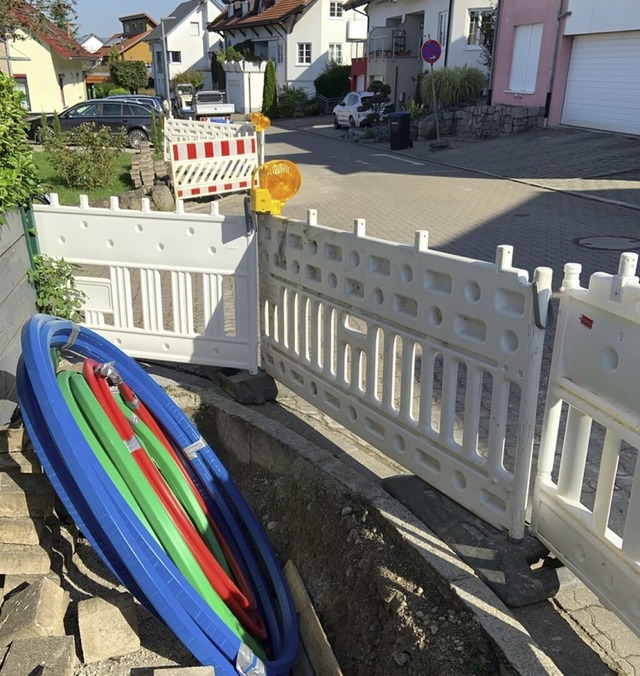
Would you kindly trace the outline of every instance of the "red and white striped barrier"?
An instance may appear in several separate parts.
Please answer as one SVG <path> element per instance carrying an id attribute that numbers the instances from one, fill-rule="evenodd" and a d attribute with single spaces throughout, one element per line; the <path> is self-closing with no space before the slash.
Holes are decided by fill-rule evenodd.
<path id="1" fill-rule="evenodd" d="M 251 187 L 252 176 L 258 165 L 257 139 L 255 134 L 233 138 L 222 138 L 207 140 L 195 140 L 172 143 L 170 148 L 171 166 L 175 198 L 184 200 L 202 196 L 247 190 Z"/>

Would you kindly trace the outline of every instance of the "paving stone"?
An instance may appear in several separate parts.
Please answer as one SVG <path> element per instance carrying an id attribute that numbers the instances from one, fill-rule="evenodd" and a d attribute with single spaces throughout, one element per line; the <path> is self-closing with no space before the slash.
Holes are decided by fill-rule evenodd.
<path id="1" fill-rule="evenodd" d="M 51 566 L 51 561 L 49 553 L 46 549 L 39 545 L 0 544 L 0 574 L 38 574 L 43 575 L 47 573 Z"/>
<path id="2" fill-rule="evenodd" d="M 0 614 L 0 646 L 5 646 L 19 638 L 31 638 L 45 636 L 63 636 L 65 632 L 63 620 L 69 601 L 69 593 L 64 591 L 61 587 L 48 578 L 42 577 L 38 581 L 12 596 L 4 602 Z"/>
<path id="3" fill-rule="evenodd" d="M 39 544 L 44 524 L 44 520 L 40 518 L 33 519 L 28 517 L 0 517 L 0 544 L 14 544 L 35 545 Z"/>
<path id="4" fill-rule="evenodd" d="M 23 676 L 33 674 L 40 676 L 73 676 L 76 661 L 75 648 L 75 642 L 73 636 L 49 636 L 40 638 L 16 639 L 11 645 L 7 656 L 0 671 L 3 676 Z"/>
<path id="5" fill-rule="evenodd" d="M 159 668 L 154 670 L 153 676 L 215 676 L 215 669 L 211 666 L 200 666 L 196 667 L 179 667 Z"/>
<path id="6" fill-rule="evenodd" d="M 93 598 L 81 601 L 78 605 L 78 622 L 83 658 L 85 663 L 91 663 L 128 654 L 134 652 L 140 648 L 140 641 L 137 631 L 137 622 L 134 603 L 129 599 L 115 599 L 111 601 L 101 598 Z"/>
<path id="7" fill-rule="evenodd" d="M 55 494 L 50 484 L 44 475 L 32 474 L 23 474 L 15 475 L 6 473 L 0 473 L 0 517 L 18 517 L 22 516 L 43 517 L 49 515 L 53 510 Z"/>
<path id="8" fill-rule="evenodd" d="M 45 574 L 12 574 L 4 575 L 3 592 L 5 599 L 15 590 L 19 590 L 20 591 L 30 585 L 32 585 L 39 581 L 42 577 L 47 577 L 54 583 L 59 585 L 61 579 L 54 573 L 50 571 Z"/>

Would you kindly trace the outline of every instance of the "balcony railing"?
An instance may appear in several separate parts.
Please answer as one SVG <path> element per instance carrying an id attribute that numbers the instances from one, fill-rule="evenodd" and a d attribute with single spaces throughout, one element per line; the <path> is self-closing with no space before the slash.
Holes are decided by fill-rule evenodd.
<path id="1" fill-rule="evenodd" d="M 423 39 L 423 35 L 407 35 L 403 30 L 395 29 L 388 29 L 390 33 L 381 35 L 378 28 L 371 31 L 367 44 L 367 54 L 369 60 L 376 59 L 417 58 L 420 56 L 420 50 Z"/>

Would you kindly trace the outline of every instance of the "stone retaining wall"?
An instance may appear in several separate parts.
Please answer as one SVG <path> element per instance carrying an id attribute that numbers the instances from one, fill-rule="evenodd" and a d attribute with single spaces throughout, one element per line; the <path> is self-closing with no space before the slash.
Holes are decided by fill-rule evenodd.
<path id="1" fill-rule="evenodd" d="M 444 136 L 454 136 L 458 138 L 493 138 L 522 132 L 533 128 L 542 127 L 544 119 L 544 108 L 538 107 L 530 107 L 495 105 L 477 105 L 455 110 L 449 110 L 441 112 L 438 119 L 440 134 Z M 422 140 L 433 137 L 434 116 L 432 115 L 418 122 L 417 131 L 417 139 Z"/>

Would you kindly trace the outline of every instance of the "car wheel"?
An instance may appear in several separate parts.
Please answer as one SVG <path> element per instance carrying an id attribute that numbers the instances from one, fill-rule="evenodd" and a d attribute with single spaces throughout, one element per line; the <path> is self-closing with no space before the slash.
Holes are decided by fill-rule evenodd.
<path id="1" fill-rule="evenodd" d="M 134 149 L 139 149 L 141 143 L 149 140 L 147 134 L 143 130 L 139 129 L 134 129 L 129 132 L 127 137 L 129 146 Z"/>
<path id="2" fill-rule="evenodd" d="M 333 123 L 334 129 L 339 129 L 340 127 L 340 126 L 337 115 L 334 115 L 333 118 Z"/>
<path id="3" fill-rule="evenodd" d="M 351 128 L 356 128 L 357 126 L 354 118 L 351 116 L 349 119 L 349 124 Z"/>

